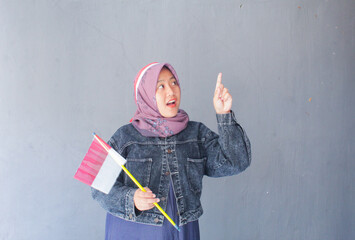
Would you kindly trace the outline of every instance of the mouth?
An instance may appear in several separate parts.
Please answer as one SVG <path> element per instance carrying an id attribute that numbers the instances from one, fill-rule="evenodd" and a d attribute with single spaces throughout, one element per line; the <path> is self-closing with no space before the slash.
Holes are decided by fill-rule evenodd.
<path id="1" fill-rule="evenodd" d="M 172 108 L 176 106 L 176 99 L 172 99 L 168 101 L 166 105 L 167 105 L 167 106 Z"/>

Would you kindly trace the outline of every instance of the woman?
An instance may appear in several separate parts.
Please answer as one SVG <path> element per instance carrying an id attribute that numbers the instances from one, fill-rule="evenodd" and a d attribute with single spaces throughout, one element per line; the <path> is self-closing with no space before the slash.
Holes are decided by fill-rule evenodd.
<path id="1" fill-rule="evenodd" d="M 127 160 L 126 167 L 148 192 L 141 191 L 124 172 L 120 174 L 114 186 L 107 195 L 92 188 L 92 196 L 108 212 L 106 222 L 106 239 L 199 239 L 199 232 L 198 219 L 203 212 L 200 200 L 202 187 L 202 179 L 204 175 L 215 177 L 235 175 L 244 170 L 250 165 L 251 157 L 249 140 L 242 128 L 237 122 L 231 109 L 233 98 L 221 82 L 221 72 L 218 76 L 213 100 L 217 118 L 219 136 L 200 122 L 189 121 L 187 113 L 179 108 L 181 98 L 180 85 L 176 72 L 169 63 L 151 63 L 143 68 L 136 77 L 134 86 L 137 110 L 130 124 L 123 126 L 117 130 L 108 143 Z M 179 233 L 154 206 L 156 201 L 181 228 Z"/>

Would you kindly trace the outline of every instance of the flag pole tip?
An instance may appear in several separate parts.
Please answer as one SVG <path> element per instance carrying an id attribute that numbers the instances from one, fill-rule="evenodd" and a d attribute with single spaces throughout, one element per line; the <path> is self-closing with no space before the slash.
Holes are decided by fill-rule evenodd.
<path id="1" fill-rule="evenodd" d="M 180 233 L 180 228 L 176 225 L 174 226 Z"/>
<path id="2" fill-rule="evenodd" d="M 96 134 L 95 132 L 92 133 L 94 137 Z"/>

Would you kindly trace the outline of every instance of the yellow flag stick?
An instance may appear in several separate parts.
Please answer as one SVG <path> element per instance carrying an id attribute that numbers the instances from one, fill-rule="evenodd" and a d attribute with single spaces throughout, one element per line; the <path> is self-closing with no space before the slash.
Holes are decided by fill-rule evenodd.
<path id="1" fill-rule="evenodd" d="M 146 191 L 141 185 L 134 177 L 125 167 L 125 166 L 120 164 L 120 161 L 117 160 L 115 155 L 111 154 L 109 153 L 111 153 L 107 147 L 102 141 L 100 137 L 98 137 L 94 132 L 93 134 L 94 136 L 100 144 L 101 146 L 105 148 L 105 149 L 111 156 L 121 167 L 125 172 L 138 187 L 144 192 L 146 192 Z M 167 214 L 159 205 L 158 203 L 153 203 L 158 209 L 169 221 L 179 232 L 180 230 L 180 228 L 175 223 Z"/>

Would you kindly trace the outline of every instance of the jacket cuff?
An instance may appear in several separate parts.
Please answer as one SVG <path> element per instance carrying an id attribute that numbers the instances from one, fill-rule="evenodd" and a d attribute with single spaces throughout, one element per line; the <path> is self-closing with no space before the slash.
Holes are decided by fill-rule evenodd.
<path id="1" fill-rule="evenodd" d="M 217 122 L 218 124 L 225 125 L 232 125 L 237 123 L 237 121 L 235 117 L 234 113 L 231 109 L 230 112 L 231 113 L 223 114 L 216 114 Z"/>
<path id="2" fill-rule="evenodd" d="M 125 196 L 125 218 L 129 220 L 130 221 L 136 221 L 135 207 L 133 198 L 134 196 L 134 194 L 137 189 L 133 188 L 128 190 Z"/>

